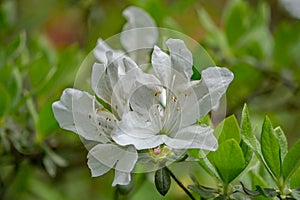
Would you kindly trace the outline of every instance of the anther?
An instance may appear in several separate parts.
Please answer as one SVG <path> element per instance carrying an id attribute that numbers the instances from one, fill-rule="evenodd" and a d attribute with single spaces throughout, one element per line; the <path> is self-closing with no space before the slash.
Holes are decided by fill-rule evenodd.
<path id="1" fill-rule="evenodd" d="M 177 98 L 174 96 L 172 96 L 171 99 L 176 103 L 177 102 Z"/>

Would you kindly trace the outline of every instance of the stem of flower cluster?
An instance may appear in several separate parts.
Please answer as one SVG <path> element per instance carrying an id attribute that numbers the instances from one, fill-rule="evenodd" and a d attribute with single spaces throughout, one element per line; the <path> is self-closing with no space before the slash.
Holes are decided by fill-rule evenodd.
<path id="1" fill-rule="evenodd" d="M 183 184 L 173 173 L 170 169 L 166 167 L 167 170 L 169 171 L 170 175 L 173 179 L 178 185 L 190 198 L 190 199 L 195 200 L 196 200 L 190 192 Z"/>

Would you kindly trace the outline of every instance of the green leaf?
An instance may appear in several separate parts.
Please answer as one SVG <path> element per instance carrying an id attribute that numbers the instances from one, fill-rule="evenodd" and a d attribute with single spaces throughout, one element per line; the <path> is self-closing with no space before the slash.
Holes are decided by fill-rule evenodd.
<path id="1" fill-rule="evenodd" d="M 296 188 L 300 188 L 300 169 L 299 167 L 291 177 L 290 186 L 290 188 L 294 189 Z"/>
<path id="2" fill-rule="evenodd" d="M 246 194 L 252 196 L 256 196 L 260 195 L 260 192 L 251 190 L 245 187 L 243 183 L 241 182 L 240 182 L 242 186 L 242 188 L 245 193 Z"/>
<path id="3" fill-rule="evenodd" d="M 290 178 L 298 168 L 300 164 L 300 140 L 298 140 L 287 153 L 283 162 L 282 168 L 283 172 L 283 175 L 286 180 Z"/>
<path id="4" fill-rule="evenodd" d="M 196 193 L 200 195 L 201 197 L 206 199 L 215 197 L 215 195 L 210 191 L 208 191 L 202 188 L 203 187 L 198 187 L 190 185 L 189 184 L 188 189 L 189 189 Z M 210 188 L 213 190 L 215 189 Z"/>
<path id="5" fill-rule="evenodd" d="M 260 154 L 260 145 L 258 141 L 253 133 L 251 125 L 249 112 L 246 104 L 245 104 L 242 112 L 241 127 L 241 135 L 244 142 L 258 155 Z"/>
<path id="6" fill-rule="evenodd" d="M 155 185 L 157 189 L 161 195 L 165 196 L 170 188 L 171 182 L 170 174 L 169 170 L 165 167 L 165 168 L 158 169 L 155 173 Z"/>
<path id="7" fill-rule="evenodd" d="M 212 176 L 220 180 L 221 182 L 221 179 L 218 173 L 211 162 L 205 154 L 203 150 L 200 150 L 199 153 L 199 163 L 206 172 Z M 211 154 L 213 153 L 212 151 Z"/>
<path id="8" fill-rule="evenodd" d="M 253 171 L 249 171 L 247 174 L 249 177 L 251 181 L 252 186 L 259 185 L 263 187 L 267 187 L 268 186 L 267 181 L 268 180 L 266 180 L 261 176 L 259 175 L 263 173 L 258 173 L 252 170 Z"/>
<path id="9" fill-rule="evenodd" d="M 231 115 L 222 121 L 216 128 L 214 132 L 215 136 L 219 138 L 218 139 L 219 144 L 220 144 L 228 139 L 234 139 L 239 143 L 241 139 L 239 126 L 237 121 L 234 115 Z"/>
<path id="10" fill-rule="evenodd" d="M 261 150 L 265 161 L 275 177 L 278 179 L 280 177 L 281 173 L 281 172 L 280 147 L 277 139 L 275 136 L 274 130 L 270 121 L 268 117 L 266 117 L 263 124 L 261 136 Z"/>
<path id="11" fill-rule="evenodd" d="M 232 139 L 230 139 L 220 144 L 220 145 L 217 151 L 210 154 L 210 156 L 213 161 L 213 163 L 220 176 L 224 183 L 229 183 L 233 180 L 242 172 L 245 167 L 245 162 L 243 153 L 239 145 L 236 140 Z"/>
<path id="12" fill-rule="evenodd" d="M 262 188 L 261 186 L 257 185 L 256 188 L 259 193 L 264 196 L 268 198 L 271 198 L 276 196 L 277 194 L 275 189 L 271 188 Z"/>
<path id="13" fill-rule="evenodd" d="M 283 161 L 288 151 L 288 145 L 287 140 L 283 131 L 280 127 L 277 127 L 274 129 L 275 135 L 279 143 L 281 156 L 281 161 Z"/>
<path id="14" fill-rule="evenodd" d="M 216 196 L 219 192 L 219 190 L 217 189 L 212 188 L 201 185 L 199 183 L 194 176 L 190 176 L 191 180 L 193 181 L 194 185 L 189 185 L 188 188 L 189 189 L 200 195 L 203 198 L 212 198 Z"/>
<path id="15" fill-rule="evenodd" d="M 241 139 L 240 145 L 241 149 L 242 149 L 245 160 L 245 168 L 247 167 L 251 160 L 253 156 L 253 152 L 246 143 L 242 140 Z"/>

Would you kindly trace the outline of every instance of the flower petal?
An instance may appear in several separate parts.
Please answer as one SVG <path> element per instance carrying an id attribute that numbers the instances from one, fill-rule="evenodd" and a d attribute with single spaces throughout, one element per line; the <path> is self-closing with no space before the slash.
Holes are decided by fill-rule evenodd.
<path id="1" fill-rule="evenodd" d="M 127 147 L 121 147 L 117 145 L 113 144 L 99 144 L 95 146 L 89 151 L 89 154 L 101 163 L 110 168 L 114 168 L 119 171 L 126 172 L 130 172 L 133 170 L 138 157 L 137 154 L 136 150 L 131 146 Z"/>
<path id="2" fill-rule="evenodd" d="M 94 55 L 97 60 L 103 64 L 108 65 L 112 60 L 107 59 L 107 55 L 105 54 L 109 51 L 112 51 L 114 56 L 113 59 L 116 60 L 116 59 L 121 57 L 125 55 L 123 51 L 119 50 L 115 50 L 113 49 L 105 42 L 100 38 L 99 40 L 98 38 L 97 44 L 93 51 Z"/>
<path id="3" fill-rule="evenodd" d="M 110 83 L 110 79 L 107 73 L 106 72 L 106 68 L 104 64 L 100 64 L 96 63 L 93 66 L 91 76 L 91 86 L 96 95 L 106 102 L 106 103 L 110 103 L 111 99 L 112 91 L 112 87 Z"/>
<path id="4" fill-rule="evenodd" d="M 172 74 L 171 73 L 171 59 L 169 55 L 168 55 L 164 52 L 157 46 L 154 46 L 154 51 L 153 51 L 151 60 L 153 67 L 154 71 L 157 76 L 161 81 L 164 86 L 169 86 L 170 84 Z"/>
<path id="5" fill-rule="evenodd" d="M 143 73 L 141 69 L 137 68 L 133 68 L 133 69 L 126 73 L 125 75 L 121 76 L 118 82 L 113 89 L 113 91 L 111 103 L 112 108 L 117 112 L 118 116 L 122 117 L 122 115 L 130 110 L 129 99 L 133 94 L 137 92 L 139 87 L 145 87 L 148 85 L 159 85 L 159 82 L 153 75 L 149 74 Z M 153 91 L 153 96 L 152 94 L 153 98 L 155 94 L 155 91 Z"/>
<path id="6" fill-rule="evenodd" d="M 112 186 L 121 185 L 128 185 L 130 183 L 131 179 L 131 173 L 119 171 L 117 170 L 115 170 L 115 174 L 113 184 L 112 182 Z"/>
<path id="7" fill-rule="evenodd" d="M 131 6 L 124 10 L 123 15 L 128 21 L 123 27 L 123 29 L 120 37 L 121 43 L 126 50 L 128 52 L 132 52 L 139 49 L 149 49 L 149 51 L 145 51 L 140 53 L 146 54 L 151 50 L 158 39 L 158 30 L 154 21 L 145 11 L 139 8 L 132 6 Z M 139 58 L 144 56 L 141 55 L 137 56 L 139 57 Z"/>
<path id="8" fill-rule="evenodd" d="M 225 68 L 215 67 L 210 67 L 202 71 L 201 76 L 202 77 L 200 82 L 193 87 L 194 91 L 197 96 L 198 100 L 198 104 L 200 109 L 200 114 L 199 118 L 203 117 L 204 116 L 212 109 L 216 108 L 218 105 L 221 98 L 225 93 L 234 76 L 232 72 Z"/>
<path id="9" fill-rule="evenodd" d="M 191 53 L 186 46 L 182 40 L 176 39 L 168 39 L 166 43 L 170 52 L 171 60 L 172 64 L 172 68 L 177 71 L 184 74 L 189 81 L 193 73 L 192 69 L 193 63 L 193 58 Z"/>
<path id="10" fill-rule="evenodd" d="M 153 148 L 161 144 L 162 144 L 161 136 L 156 132 L 155 132 L 153 124 L 149 121 L 146 121 L 135 112 L 130 111 L 132 112 L 125 113 L 123 116 L 122 120 L 118 123 L 117 127 L 113 130 L 111 135 L 114 141 L 118 144 L 124 146 L 129 145 L 131 144 L 135 146 L 135 148 L 139 150 Z"/>
<path id="11" fill-rule="evenodd" d="M 87 157 L 88 159 L 88 163 L 87 161 L 88 166 L 90 169 L 92 176 L 93 177 L 101 176 L 102 175 L 108 172 L 108 171 L 112 168 L 105 165 L 100 162 L 93 156 L 89 153 Z"/>
<path id="12" fill-rule="evenodd" d="M 194 126 L 190 126 L 183 128 L 177 132 L 174 132 L 168 136 L 165 136 L 163 139 L 166 145 L 170 146 L 171 148 L 178 149 L 191 149 L 195 148 L 208 150 L 213 151 L 217 149 L 218 145 L 217 141 L 214 135 L 213 134 L 213 129 L 207 126 L 203 126 L 193 125 Z"/>
<path id="13" fill-rule="evenodd" d="M 97 102 L 95 100 L 91 95 L 86 92 L 81 91 L 76 89 L 72 89 L 68 88 L 70 89 L 65 89 L 61 97 L 61 100 L 53 103 L 52 107 L 55 117 L 59 124 L 61 128 L 72 131 L 76 133 L 86 139 L 105 143 L 108 141 L 107 132 L 104 132 L 100 129 L 104 126 L 111 127 L 111 125 L 102 120 L 103 125 L 99 126 L 100 119 L 98 117 L 95 109 L 102 110 L 103 106 Z M 110 131 L 109 129 L 105 131 Z"/>

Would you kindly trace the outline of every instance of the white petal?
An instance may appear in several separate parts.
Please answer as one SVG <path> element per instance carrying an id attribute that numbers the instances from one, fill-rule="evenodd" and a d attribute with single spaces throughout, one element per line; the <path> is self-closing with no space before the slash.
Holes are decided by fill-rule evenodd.
<path id="1" fill-rule="evenodd" d="M 131 112 L 124 114 L 122 120 L 119 122 L 117 127 L 112 131 L 112 135 L 111 135 L 114 141 L 118 144 L 123 146 L 131 144 L 135 146 L 135 148 L 139 150 L 153 148 L 163 143 L 160 135 L 157 134 L 159 133 L 154 131 L 155 127 L 149 122 L 144 121 L 143 118 L 140 118 L 139 115 L 134 112 Z"/>
<path id="2" fill-rule="evenodd" d="M 91 86 L 96 95 L 106 102 L 106 103 L 110 103 L 111 99 L 112 91 L 112 86 L 111 86 L 109 77 L 106 72 L 106 68 L 104 64 L 100 64 L 96 63 L 93 66 L 91 76 Z"/>
<path id="3" fill-rule="evenodd" d="M 134 138 L 139 138 L 144 139 L 150 137 L 151 137 L 156 134 L 152 128 L 151 123 L 147 121 L 147 120 L 137 113 L 132 111 L 129 112 L 124 114 L 122 118 L 122 120 L 117 123 L 117 126 L 119 130 L 115 129 L 112 133 L 112 137 L 115 141 L 116 136 L 118 135 L 122 135 L 124 134 Z"/>
<path id="4" fill-rule="evenodd" d="M 113 184 L 112 182 L 112 186 L 121 185 L 128 185 L 130 183 L 131 179 L 131 174 L 127 172 L 123 172 L 121 171 L 115 170 L 115 174 Z"/>
<path id="5" fill-rule="evenodd" d="M 135 149 L 131 146 L 127 147 L 121 147 L 117 145 L 113 144 L 99 144 L 95 146 L 89 151 L 89 154 L 99 161 L 101 163 L 110 168 L 114 168 L 119 171 L 126 172 L 130 172 L 133 170 L 138 157 L 137 158 L 137 153 Z"/>
<path id="6" fill-rule="evenodd" d="M 191 149 L 195 148 L 209 150 L 213 151 L 217 149 L 218 145 L 217 141 L 214 135 L 213 136 L 213 131 L 214 130 L 209 127 L 205 127 L 196 125 L 192 126 L 189 126 L 182 129 L 175 133 L 174 132 L 168 137 L 164 137 L 164 140 L 165 144 L 175 149 Z"/>
<path id="7" fill-rule="evenodd" d="M 89 153 L 88 156 L 88 163 L 87 161 L 88 167 L 89 167 L 91 171 L 92 177 L 95 177 L 100 176 L 108 172 L 108 171 L 112 168 L 105 165 L 100 162 L 94 157 Z"/>
<path id="8" fill-rule="evenodd" d="M 200 83 L 195 85 L 193 88 L 195 93 L 196 93 L 198 100 L 198 104 L 200 108 L 200 118 L 206 115 L 209 111 L 217 106 L 221 98 L 225 93 L 234 76 L 232 72 L 225 68 L 215 67 L 210 67 L 202 71 L 202 76 Z"/>
<path id="9" fill-rule="evenodd" d="M 131 52 L 135 50 L 148 48 L 152 49 L 154 45 L 157 42 L 158 38 L 158 29 L 157 31 L 156 25 L 154 21 L 146 12 L 139 8 L 132 6 L 131 6 L 124 10 L 123 15 L 128 21 L 124 26 L 120 37 L 121 42 L 127 52 Z"/>
<path id="10" fill-rule="evenodd" d="M 124 69 L 125 73 L 127 73 L 132 70 L 136 68 L 138 68 L 137 64 L 131 59 L 128 57 L 124 57 L 123 61 L 125 70 Z"/>
<path id="11" fill-rule="evenodd" d="M 120 78 L 118 82 L 113 89 L 113 91 L 111 103 L 112 108 L 116 110 L 117 114 L 121 117 L 125 111 L 126 112 L 127 112 L 129 108 L 129 104 L 128 100 L 137 89 L 138 88 L 149 85 L 159 85 L 159 82 L 153 75 L 144 73 L 138 68 L 133 68 L 133 69 L 129 71 L 129 72 L 122 76 Z M 155 92 L 153 92 L 154 96 Z"/>
<path id="12" fill-rule="evenodd" d="M 171 58 L 172 65 L 173 69 L 181 73 L 184 73 L 185 76 L 189 81 L 191 77 L 193 72 L 192 70 L 193 62 L 193 58 L 191 53 L 185 45 L 183 41 L 178 39 L 168 39 L 166 43 L 169 49 Z"/>
<path id="13" fill-rule="evenodd" d="M 161 135 L 156 135 L 150 136 L 146 138 L 134 137 L 130 135 L 122 133 L 117 133 L 113 135 L 112 136 L 112 137 L 116 143 L 123 146 L 128 145 L 134 145 L 134 147 L 138 150 L 148 149 L 156 147 L 164 143 L 163 142 Z"/>
<path id="14" fill-rule="evenodd" d="M 106 54 L 107 51 L 113 51 L 114 53 L 114 59 L 121 57 L 121 56 L 125 54 L 120 50 L 114 50 L 105 42 L 101 39 L 98 39 L 97 44 L 93 51 L 94 55 L 97 60 L 103 64 L 107 65 L 108 64 L 112 61 L 110 60 L 108 60 Z"/>
<path id="15" fill-rule="evenodd" d="M 168 55 L 159 48 L 160 47 L 154 46 L 154 50 L 152 54 L 152 60 L 151 60 L 155 73 L 159 78 L 161 81 L 165 86 L 169 86 L 171 78 L 171 59 L 169 55 Z"/>
<path id="16" fill-rule="evenodd" d="M 159 94 L 161 90 L 160 91 L 161 88 L 149 84 L 147 85 L 143 85 L 135 89 L 131 95 L 129 101 L 130 106 L 132 110 L 140 114 L 143 118 L 148 119 L 149 119 L 149 112 L 151 108 L 155 105 L 159 104 Z"/>
<path id="17" fill-rule="evenodd" d="M 79 90 L 73 89 L 65 89 L 61 97 L 61 100 L 53 103 L 52 107 L 55 117 L 59 124 L 61 128 L 72 131 L 78 134 L 84 138 L 88 140 L 103 142 L 107 142 L 108 140 L 106 136 L 106 133 L 102 132 L 99 128 L 97 116 L 95 114 L 95 109 L 102 109 L 103 107 L 101 104 L 97 103 L 91 95 L 85 92 Z"/>

